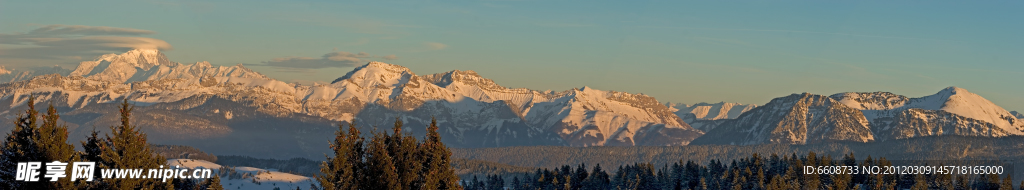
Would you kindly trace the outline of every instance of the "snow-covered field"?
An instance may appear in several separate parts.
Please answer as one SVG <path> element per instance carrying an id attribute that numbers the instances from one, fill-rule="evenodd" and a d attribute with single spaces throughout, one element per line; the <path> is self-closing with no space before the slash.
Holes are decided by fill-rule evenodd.
<path id="1" fill-rule="evenodd" d="M 298 188 L 305 189 L 309 189 L 316 179 L 310 177 L 280 172 L 275 169 L 265 169 L 249 167 L 234 167 L 235 171 L 239 173 L 247 173 L 252 176 L 244 179 L 231 179 L 221 175 L 221 185 L 226 189 L 266 190 L 272 190 L 276 188 L 283 190 L 292 190 Z M 187 168 L 205 168 L 214 169 L 214 173 L 217 174 L 222 166 L 217 164 L 202 160 L 186 159 L 168 159 L 167 164 L 171 166 L 179 166 Z"/>

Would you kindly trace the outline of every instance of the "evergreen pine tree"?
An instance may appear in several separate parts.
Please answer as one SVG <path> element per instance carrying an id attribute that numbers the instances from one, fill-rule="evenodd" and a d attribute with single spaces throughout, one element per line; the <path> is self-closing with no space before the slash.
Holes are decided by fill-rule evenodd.
<path id="1" fill-rule="evenodd" d="M 171 184 L 173 184 L 174 189 L 177 190 L 199 190 L 199 186 L 202 184 L 195 179 L 191 179 L 175 178 L 170 180 Z"/>
<path id="2" fill-rule="evenodd" d="M 126 99 L 120 104 L 121 125 L 111 127 L 111 135 L 107 135 L 106 139 L 107 143 L 103 145 L 101 156 L 102 164 L 96 164 L 103 168 L 111 169 L 130 168 L 148 168 L 155 169 L 164 164 L 165 160 L 162 156 L 154 154 L 147 143 L 146 136 L 139 128 L 131 123 L 131 113 L 134 108 Z M 103 180 L 108 189 L 152 189 L 165 186 L 159 179 L 110 178 Z"/>
<path id="3" fill-rule="evenodd" d="M 28 109 L 24 114 L 20 114 L 15 123 L 15 127 L 5 140 L 0 159 L 0 166 L 10 169 L 0 171 L 0 188 L 7 189 L 72 189 L 79 188 L 71 181 L 70 176 L 58 178 L 57 182 L 43 176 L 46 172 L 46 163 L 57 162 L 64 163 L 65 169 L 62 173 L 69 174 L 71 163 L 79 160 L 78 155 L 73 146 L 67 143 L 68 132 L 66 125 L 58 124 L 59 116 L 51 104 L 44 115 L 40 115 L 35 108 L 35 97 L 30 96 L 27 102 Z M 42 162 L 44 167 L 40 168 L 39 182 L 29 182 L 13 181 L 17 162 Z M 40 117 L 43 119 L 41 123 L 37 121 Z"/>
<path id="4" fill-rule="evenodd" d="M 600 164 L 596 164 L 589 177 L 593 179 L 592 183 L 593 189 L 605 189 L 609 188 L 611 181 L 609 177 L 609 174 L 601 168 Z"/>
<path id="5" fill-rule="evenodd" d="M 425 165 L 422 169 L 424 177 L 424 181 L 423 189 L 463 189 L 458 183 L 459 179 L 451 165 L 451 151 L 441 142 L 436 119 L 432 118 L 431 124 L 427 127 L 427 133 L 423 143 L 420 147 L 423 161 Z"/>
<path id="6" fill-rule="evenodd" d="M 215 175 L 211 178 L 206 179 L 209 181 L 206 185 L 206 186 L 205 190 L 224 190 L 223 186 L 222 188 L 220 177 L 216 175 Z"/>
<path id="7" fill-rule="evenodd" d="M 97 167 L 103 163 L 101 157 L 103 147 L 110 147 L 102 138 L 98 137 L 98 132 L 94 128 L 86 140 L 81 142 L 82 146 L 84 150 L 81 155 L 81 160 L 88 162 L 93 162 L 97 164 Z M 103 183 L 100 177 L 100 169 L 94 169 L 93 173 L 93 177 L 94 181 L 86 184 L 86 189 L 103 189 Z"/>
<path id="8" fill-rule="evenodd" d="M 1008 175 L 1007 176 L 1007 177 L 1003 179 L 1002 183 L 999 188 L 1001 190 L 1013 190 L 1012 181 L 1012 176 Z"/>
<path id="9" fill-rule="evenodd" d="M 0 168 L 5 168 L 0 170 L 0 189 L 25 189 L 30 187 L 25 186 L 26 182 L 14 181 L 16 169 L 14 170 L 18 162 L 40 161 L 41 154 L 36 149 L 37 146 L 32 138 L 37 132 L 37 126 L 38 112 L 35 108 L 35 98 L 30 96 L 27 103 L 28 109 L 22 114 L 20 114 L 14 124 L 14 129 L 6 137 L 0 157 Z"/>
<path id="10" fill-rule="evenodd" d="M 358 189 L 358 175 L 355 170 L 356 165 L 353 161 L 359 162 L 359 159 L 352 158 L 357 151 L 356 149 L 361 149 L 357 152 L 361 152 L 362 148 L 354 146 L 357 141 L 358 135 L 358 131 L 355 127 L 355 123 L 349 123 L 349 131 L 355 131 L 356 136 L 354 137 L 346 133 L 342 126 L 339 124 L 335 139 L 329 147 L 335 152 L 333 157 L 328 156 L 327 161 L 322 162 L 321 167 L 321 175 L 315 175 L 316 179 L 322 189 L 334 189 L 343 190 Z"/>
<path id="11" fill-rule="evenodd" d="M 572 177 L 571 185 L 573 190 L 577 190 L 582 188 L 583 185 L 584 187 L 585 182 L 584 180 L 590 175 L 587 171 L 585 164 L 580 164 L 575 171 L 575 172 Z"/>
<path id="12" fill-rule="evenodd" d="M 362 189 L 395 190 L 401 189 L 396 168 L 392 157 L 389 153 L 385 142 L 389 138 L 386 133 L 373 131 L 371 133 L 373 136 L 370 143 L 367 147 L 368 154 L 366 160 L 367 170 L 365 174 L 368 178 Z"/>
<path id="13" fill-rule="evenodd" d="M 409 189 L 418 189 L 422 184 L 421 172 L 424 165 L 421 160 L 422 154 L 418 152 L 418 140 L 411 136 L 408 136 L 402 133 L 403 124 L 399 118 L 396 118 L 395 124 L 394 124 L 392 136 L 386 141 L 388 150 L 393 159 L 397 174 L 400 188 L 404 190 Z"/>
<path id="14" fill-rule="evenodd" d="M 56 109 L 51 105 L 47 108 L 47 112 L 43 117 L 43 121 L 34 135 L 33 140 L 38 147 L 36 149 L 40 151 L 41 156 L 38 161 L 48 162 L 57 161 L 67 164 L 64 172 L 67 177 L 60 178 L 57 182 L 41 183 L 47 189 L 70 189 L 76 187 L 70 179 L 71 163 L 79 161 L 79 157 L 78 152 L 74 150 L 74 146 L 67 142 L 68 136 L 67 125 L 59 124 L 58 121 L 60 116 L 56 113 Z M 85 183 L 78 183 L 83 185 Z"/>
<path id="15" fill-rule="evenodd" d="M 914 190 L 927 190 L 928 188 L 928 183 L 925 179 L 924 175 L 913 175 L 916 176 L 914 182 L 913 186 L 909 189 Z"/>
<path id="16" fill-rule="evenodd" d="M 510 185 L 511 189 L 518 189 L 522 188 L 521 183 L 521 182 L 518 176 L 514 176 L 512 181 Z"/>
<path id="17" fill-rule="evenodd" d="M 475 174 L 470 182 L 468 186 L 466 186 L 466 190 L 481 190 L 481 189 L 477 187 L 479 187 L 481 182 L 479 181 L 477 176 Z"/>

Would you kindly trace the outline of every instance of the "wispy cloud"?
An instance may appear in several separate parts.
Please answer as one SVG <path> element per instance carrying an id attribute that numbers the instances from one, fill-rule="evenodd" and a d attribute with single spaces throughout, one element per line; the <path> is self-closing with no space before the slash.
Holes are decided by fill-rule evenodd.
<path id="1" fill-rule="evenodd" d="M 363 52 L 353 53 L 336 50 L 317 58 L 311 57 L 287 57 L 275 58 L 269 61 L 262 62 L 267 66 L 275 67 L 284 72 L 305 72 L 311 69 L 334 68 L 354 67 L 368 62 L 373 58 L 379 58 L 387 60 L 394 60 L 399 58 L 395 55 L 376 56 Z"/>
<path id="2" fill-rule="evenodd" d="M 540 23 L 536 25 L 539 26 L 545 27 L 564 28 L 573 28 L 592 27 L 599 27 L 600 25 L 591 24 L 575 23 Z"/>
<path id="3" fill-rule="evenodd" d="M 787 30 L 765 29 L 754 29 L 732 28 L 710 28 L 688 27 L 662 26 L 636 26 L 639 28 L 651 28 L 670 29 L 693 30 L 700 30 L 723 31 L 742 31 L 759 32 L 782 33 L 791 33 L 814 34 L 849 36 L 855 37 L 878 38 L 892 39 L 915 40 L 938 41 L 953 41 L 951 40 L 924 38 L 909 37 L 899 36 L 892 36 L 872 35 L 858 34 L 852 33 L 830 32 L 805 31 L 799 30 Z"/>
<path id="4" fill-rule="evenodd" d="M 313 25 L 340 28 L 354 33 L 371 34 L 397 36 L 406 36 L 408 32 L 400 28 L 416 28 L 420 26 L 412 25 L 403 25 L 375 19 L 366 18 L 356 15 L 349 15 L 341 16 L 334 13 L 319 13 L 315 12 L 297 13 L 289 12 L 287 13 L 268 13 L 266 18 L 272 18 L 292 22 L 305 23 Z"/>
<path id="5" fill-rule="evenodd" d="M 434 42 L 427 42 L 423 44 L 430 50 L 439 50 L 444 49 L 448 47 L 448 45 L 442 43 Z"/>
<path id="6" fill-rule="evenodd" d="M 349 43 L 344 44 L 344 45 L 349 46 L 356 46 L 368 44 L 370 41 L 369 39 L 365 38 L 361 38 L 357 40 L 357 41 Z"/>
<path id="7" fill-rule="evenodd" d="M 149 49 L 170 50 L 174 48 L 164 40 L 138 36 L 142 35 L 157 34 L 153 31 L 128 28 L 121 28 L 100 26 L 64 25 L 47 25 L 25 33 L 0 34 L 0 61 L 10 64 L 15 67 L 32 66 L 23 64 L 30 62 L 35 64 L 46 63 L 57 65 L 69 65 L 82 58 L 89 58 L 108 53 L 115 53 L 127 51 L 133 49 Z"/>

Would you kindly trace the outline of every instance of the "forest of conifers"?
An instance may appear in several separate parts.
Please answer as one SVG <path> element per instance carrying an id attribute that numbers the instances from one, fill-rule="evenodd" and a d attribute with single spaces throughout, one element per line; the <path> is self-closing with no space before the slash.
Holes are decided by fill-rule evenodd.
<path id="1" fill-rule="evenodd" d="M 648 163 L 639 163 L 618 166 L 612 172 L 598 164 L 590 168 L 582 164 L 574 166 L 566 165 L 550 169 L 538 169 L 531 173 L 500 175 L 488 175 L 481 180 L 474 176 L 462 185 L 468 190 L 521 189 L 691 189 L 726 189 L 743 190 L 747 189 L 764 190 L 788 189 L 965 189 L 993 190 L 1014 188 L 1011 175 L 997 175 L 915 174 L 911 175 L 889 174 L 860 174 L 856 175 L 844 174 L 835 175 L 821 174 L 804 174 L 804 166 L 893 166 L 892 162 L 884 158 L 868 158 L 859 160 L 852 154 L 844 155 L 842 159 L 837 160 L 811 152 L 806 155 L 771 156 L 765 157 L 757 154 L 729 162 L 713 160 L 704 165 L 691 161 L 682 161 L 659 166 Z M 1018 188 L 1024 189 L 1023 181 Z"/>

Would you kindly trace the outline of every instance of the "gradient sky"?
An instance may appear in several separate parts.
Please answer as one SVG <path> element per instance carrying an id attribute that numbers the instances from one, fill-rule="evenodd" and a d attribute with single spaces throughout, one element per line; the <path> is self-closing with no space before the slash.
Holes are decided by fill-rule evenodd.
<path id="1" fill-rule="evenodd" d="M 1024 110 L 1024 1 L 504 1 L 374 1 L 370 2 L 229 0 L 209 2 L 181 0 L 121 1 L 22 1 L 0 0 L 0 64 L 14 69 L 55 65 L 72 68 L 80 61 L 93 59 L 96 55 L 141 47 L 161 48 L 172 61 L 187 63 L 206 60 L 217 66 L 241 64 L 278 79 L 291 82 L 330 81 L 366 61 L 374 60 L 407 66 L 419 75 L 455 70 L 473 70 L 505 86 L 557 91 L 586 86 L 602 89 L 648 94 L 664 102 L 698 103 L 718 101 L 763 104 L 776 97 L 803 92 L 827 94 L 852 91 L 887 91 L 914 97 L 929 95 L 949 86 L 958 86 L 983 96 L 1009 110 Z"/>

